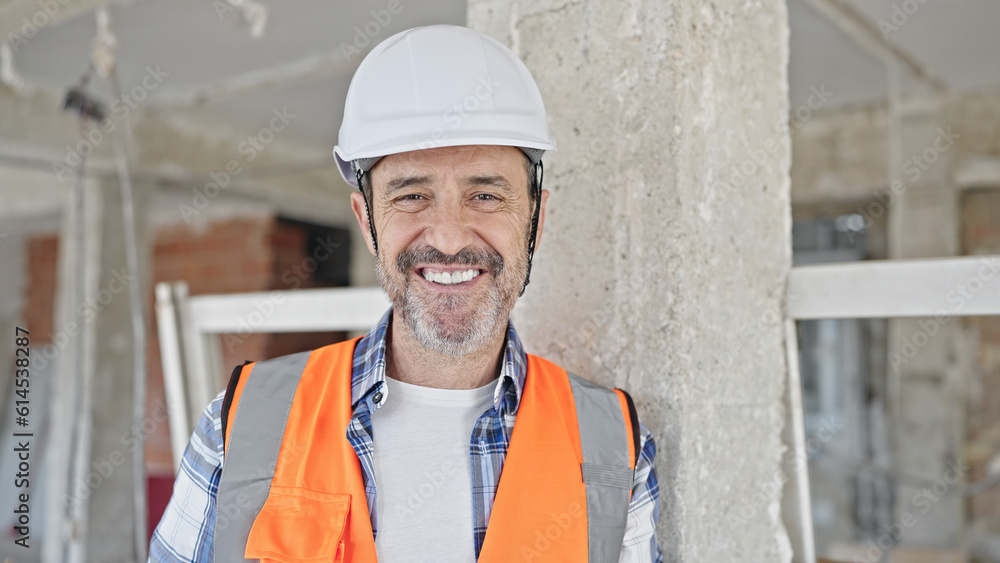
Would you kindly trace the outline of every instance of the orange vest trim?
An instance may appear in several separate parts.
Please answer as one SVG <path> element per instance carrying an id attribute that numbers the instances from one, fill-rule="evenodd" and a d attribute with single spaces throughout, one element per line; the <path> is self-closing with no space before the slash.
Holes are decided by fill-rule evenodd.
<path id="1" fill-rule="evenodd" d="M 524 561 L 553 561 L 582 562 L 588 560 L 588 538 L 586 489 L 581 477 L 582 454 L 574 400 L 566 371 L 553 363 L 529 354 L 527 373 L 508 452 L 504 464 L 479 562 Z"/>

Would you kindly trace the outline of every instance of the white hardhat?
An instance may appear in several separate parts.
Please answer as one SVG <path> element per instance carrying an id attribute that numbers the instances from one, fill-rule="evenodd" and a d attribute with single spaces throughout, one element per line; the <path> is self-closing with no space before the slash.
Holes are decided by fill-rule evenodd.
<path id="1" fill-rule="evenodd" d="M 429 148 L 466 145 L 502 145 L 520 147 L 535 164 L 546 150 L 555 150 L 555 142 L 551 136 L 541 95 L 527 68 L 506 46 L 491 38 L 468 28 L 450 25 L 433 25 L 403 31 L 383 41 L 366 56 L 355 73 L 347 94 L 343 120 L 334 154 L 343 178 L 357 188 L 357 170 L 368 171 L 382 156 Z"/>

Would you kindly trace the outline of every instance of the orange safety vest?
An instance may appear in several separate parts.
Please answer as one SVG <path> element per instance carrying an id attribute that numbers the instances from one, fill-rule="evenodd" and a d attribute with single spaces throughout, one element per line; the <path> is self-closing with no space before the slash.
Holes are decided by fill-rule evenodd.
<path id="1" fill-rule="evenodd" d="M 224 402 L 224 462 L 217 495 L 215 555 L 216 562 L 376 562 L 376 550 L 359 458 L 345 435 L 352 416 L 351 387 L 355 339 L 311 351 L 247 365 L 236 369 Z M 533 561 L 617 562 L 626 522 L 638 445 L 637 418 L 630 397 L 621 390 L 610 391 L 573 375 L 547 360 L 528 354 L 525 382 L 479 562 Z"/>

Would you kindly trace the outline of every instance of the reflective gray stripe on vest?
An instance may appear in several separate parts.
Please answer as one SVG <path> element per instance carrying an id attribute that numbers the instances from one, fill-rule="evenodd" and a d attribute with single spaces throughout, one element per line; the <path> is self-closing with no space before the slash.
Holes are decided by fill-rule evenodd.
<path id="1" fill-rule="evenodd" d="M 284 432 L 277 430 L 285 428 L 296 390 L 310 353 L 303 352 L 254 364 L 245 384 L 236 409 L 217 493 L 214 559 L 215 563 L 243 563 L 248 560 L 243 557 L 252 524 L 267 499 L 274 474 Z"/>
<path id="2" fill-rule="evenodd" d="M 631 424 L 627 413 L 623 413 L 619 399 L 616 393 L 569 372 L 569 378 L 575 404 L 580 434 L 583 459 L 581 470 L 586 489 L 589 563 L 598 563 L 618 561 L 622 547 L 629 509 L 629 492 L 632 488 L 634 472 L 629 463 L 629 448 L 630 440 L 626 430 Z"/>

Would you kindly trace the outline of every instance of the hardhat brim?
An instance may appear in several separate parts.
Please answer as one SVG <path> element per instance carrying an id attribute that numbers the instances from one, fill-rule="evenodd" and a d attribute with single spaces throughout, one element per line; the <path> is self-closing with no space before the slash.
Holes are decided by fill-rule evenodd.
<path id="1" fill-rule="evenodd" d="M 333 152 L 339 170 L 345 182 L 354 187 L 358 187 L 356 172 L 352 166 L 352 161 L 359 159 L 372 158 L 380 158 L 388 155 L 437 148 L 480 145 L 493 146 L 510 146 L 525 149 L 533 149 L 524 153 L 535 163 L 540 160 L 545 151 L 555 151 L 556 147 L 553 141 L 534 141 L 522 139 L 506 139 L 488 135 L 483 135 L 421 142 L 385 147 L 377 147 L 352 154 L 348 154 L 338 145 L 334 147 Z"/>

